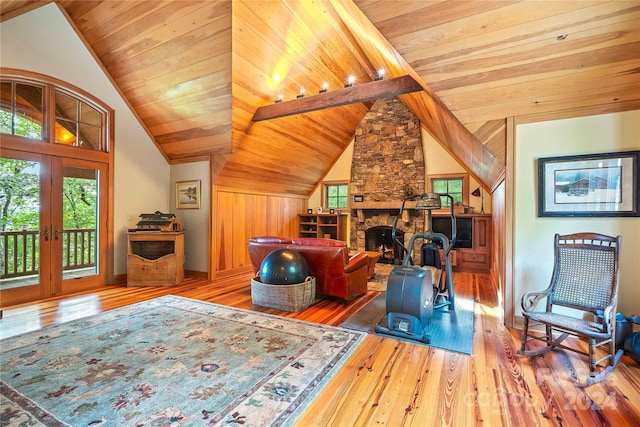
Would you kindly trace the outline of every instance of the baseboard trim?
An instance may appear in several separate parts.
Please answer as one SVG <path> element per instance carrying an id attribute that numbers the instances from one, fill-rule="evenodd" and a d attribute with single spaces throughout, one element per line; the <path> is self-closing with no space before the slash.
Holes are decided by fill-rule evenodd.
<path id="1" fill-rule="evenodd" d="M 185 277 L 191 277 L 203 279 L 208 279 L 208 272 L 197 271 L 193 270 L 185 270 L 184 273 Z"/>

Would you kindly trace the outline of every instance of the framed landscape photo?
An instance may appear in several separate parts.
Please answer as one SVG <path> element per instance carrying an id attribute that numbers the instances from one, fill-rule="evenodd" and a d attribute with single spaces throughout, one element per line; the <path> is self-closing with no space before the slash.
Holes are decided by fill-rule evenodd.
<path id="1" fill-rule="evenodd" d="M 544 158 L 538 159 L 538 217 L 597 217 L 640 216 L 640 201 L 638 195 L 640 184 L 640 177 L 638 173 L 638 164 L 640 157 L 640 150 L 623 152 Z"/>
<path id="2" fill-rule="evenodd" d="M 182 181 L 176 182 L 176 192 L 175 196 L 176 200 L 176 209 L 200 209 L 201 194 L 200 191 L 200 180 L 194 180 L 192 181 Z"/>

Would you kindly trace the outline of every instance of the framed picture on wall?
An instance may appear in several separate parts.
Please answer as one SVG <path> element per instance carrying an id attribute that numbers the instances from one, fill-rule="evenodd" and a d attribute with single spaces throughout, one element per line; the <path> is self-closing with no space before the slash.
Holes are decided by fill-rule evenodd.
<path id="1" fill-rule="evenodd" d="M 544 158 L 538 159 L 538 217 L 599 217 L 640 216 L 640 202 L 638 194 L 640 183 L 640 177 L 638 173 L 638 162 L 640 158 L 640 150 L 623 152 Z"/>
<path id="2" fill-rule="evenodd" d="M 200 209 L 201 191 L 200 180 L 193 180 L 191 181 L 182 181 L 176 182 L 176 192 L 175 196 L 177 209 Z"/>

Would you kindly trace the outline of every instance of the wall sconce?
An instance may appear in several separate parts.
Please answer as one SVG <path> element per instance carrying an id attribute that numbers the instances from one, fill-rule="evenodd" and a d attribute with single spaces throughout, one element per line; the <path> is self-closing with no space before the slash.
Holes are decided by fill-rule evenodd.
<path id="1" fill-rule="evenodd" d="M 483 193 L 482 189 L 479 187 L 478 186 L 471 194 L 471 195 L 477 197 L 481 197 L 481 209 L 480 213 L 483 214 L 484 214 L 484 210 Z"/>
<path id="2" fill-rule="evenodd" d="M 326 81 L 324 84 L 323 82 L 322 89 L 318 92 L 321 93 L 326 93 L 328 90 L 328 84 Z"/>
<path id="3" fill-rule="evenodd" d="M 348 77 L 348 81 L 346 85 L 344 86 L 345 88 L 352 87 L 355 81 L 355 76 L 351 75 Z"/>
<path id="4" fill-rule="evenodd" d="M 375 81 L 379 81 L 384 79 L 385 70 L 383 69 L 379 69 L 378 72 L 377 77 L 376 75 Z"/>
<path id="5" fill-rule="evenodd" d="M 305 90 L 306 89 L 302 88 L 301 87 L 299 95 L 296 96 L 296 98 L 303 98 L 305 95 Z"/>

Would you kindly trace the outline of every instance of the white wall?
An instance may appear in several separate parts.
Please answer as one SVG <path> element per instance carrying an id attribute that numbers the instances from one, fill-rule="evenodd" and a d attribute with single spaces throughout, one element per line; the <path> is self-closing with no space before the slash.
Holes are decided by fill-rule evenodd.
<path id="1" fill-rule="evenodd" d="M 322 195 L 322 181 L 350 181 L 351 165 L 353 154 L 354 140 L 352 140 L 324 178 L 318 185 L 308 200 L 308 207 L 313 209 L 315 213 L 318 207 L 323 206 Z"/>
<path id="2" fill-rule="evenodd" d="M 423 128 L 421 127 L 424 153 L 425 157 L 425 179 L 427 183 L 428 190 L 428 175 L 455 174 L 462 174 L 467 173 L 465 169 Z M 482 197 L 476 197 L 468 194 L 468 204 L 473 207 L 475 213 L 480 213 L 484 207 L 484 213 L 491 214 L 491 194 L 484 191 L 481 187 Z M 480 185 L 470 174 L 469 179 L 469 193 L 473 192 Z"/>
<path id="3" fill-rule="evenodd" d="M 520 299 L 522 294 L 527 291 L 546 288 L 551 276 L 553 264 L 553 237 L 556 232 L 562 234 L 587 231 L 622 236 L 620 265 L 621 269 L 618 311 L 627 315 L 640 314 L 640 217 L 576 218 L 537 217 L 537 158 L 635 150 L 640 150 L 640 110 L 628 112 L 529 124 L 518 125 L 516 129 L 515 169 L 516 173 L 515 191 L 514 276 L 514 291 L 516 315 L 521 316 Z"/>
<path id="4" fill-rule="evenodd" d="M 115 111 L 115 136 L 114 171 L 115 215 L 113 224 L 115 237 L 114 270 L 115 275 L 126 273 L 127 246 L 126 231 L 128 227 L 135 227 L 140 213 L 151 213 L 156 211 L 169 212 L 169 166 L 90 53 L 85 47 L 56 5 L 52 3 L 0 24 L 0 66 L 31 71 L 55 77 L 87 91 L 103 101 Z"/>
<path id="5" fill-rule="evenodd" d="M 211 190 L 209 182 L 209 162 L 206 161 L 172 165 L 170 174 L 171 188 L 171 211 L 175 214 L 177 219 L 183 223 L 185 230 L 185 270 L 200 272 L 208 272 L 208 250 L 209 224 L 211 200 Z M 175 193 L 176 182 L 200 180 L 201 184 L 201 200 L 199 209 L 177 209 Z"/>

